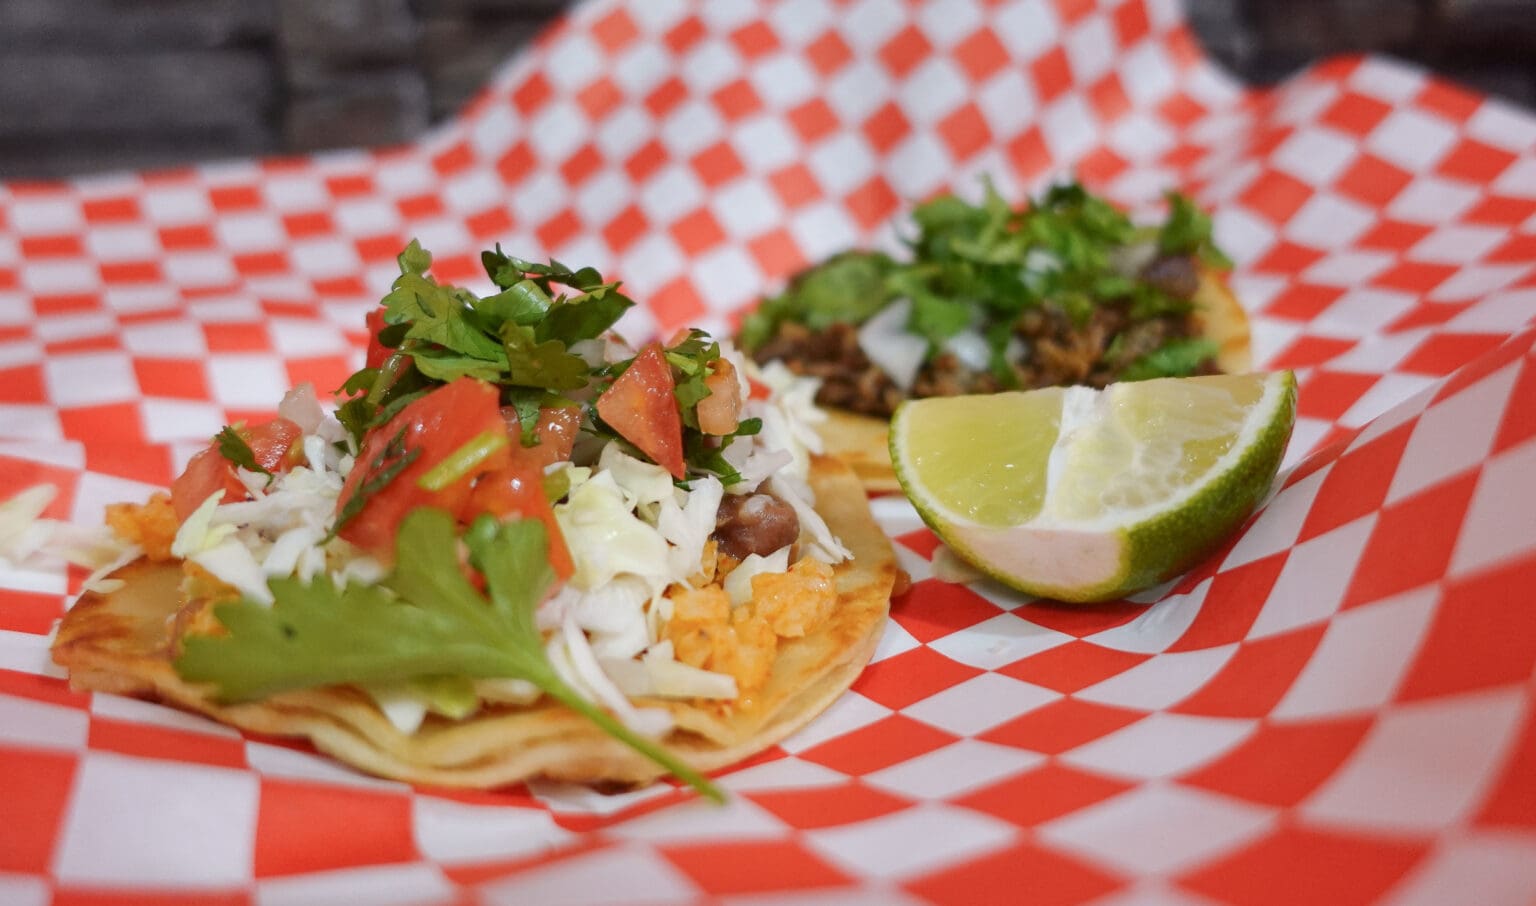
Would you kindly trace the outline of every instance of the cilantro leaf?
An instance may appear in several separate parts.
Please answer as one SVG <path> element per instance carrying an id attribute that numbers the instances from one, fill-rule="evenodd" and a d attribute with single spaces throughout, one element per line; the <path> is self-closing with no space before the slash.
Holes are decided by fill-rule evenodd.
<path id="1" fill-rule="evenodd" d="M 1200 338 L 1178 338 L 1167 341 L 1161 346 L 1135 360 L 1119 374 L 1118 379 L 1124 381 L 1133 381 L 1164 377 L 1181 377 L 1193 374 L 1207 361 L 1215 358 L 1219 351 L 1219 346 L 1211 340 Z"/>
<path id="2" fill-rule="evenodd" d="M 609 285 L 595 288 L 585 296 L 553 304 L 536 329 L 536 338 L 542 341 L 561 337 L 567 342 L 598 337 L 614 325 L 625 312 L 635 304 L 632 300 Z"/>
<path id="3" fill-rule="evenodd" d="M 585 360 L 568 352 L 565 343 L 559 340 L 537 341 L 531 328 L 507 323 L 501 331 L 507 363 L 506 383 L 523 387 L 545 388 L 560 391 L 584 387 L 590 379 L 590 369 Z"/>
<path id="4" fill-rule="evenodd" d="M 1178 192 L 1169 192 L 1166 197 L 1169 205 L 1169 217 L 1158 234 L 1158 246 L 1161 253 L 1194 255 L 1211 267 L 1225 270 L 1233 267 L 1233 262 L 1215 245 L 1212 237 L 1213 227 L 1210 217 L 1196 206 L 1190 199 Z"/>
<path id="5" fill-rule="evenodd" d="M 256 461 L 254 452 L 241 434 L 233 426 L 225 426 L 214 437 L 220 454 L 227 460 L 237 466 L 252 472 L 265 475 L 269 484 L 273 479 L 273 473 Z"/>
<path id="6" fill-rule="evenodd" d="M 534 611 L 555 577 L 548 562 L 545 529 L 537 519 L 500 523 L 487 516 L 476 521 L 464 537 L 472 565 L 485 576 L 488 595 L 479 593 L 460 570 L 454 520 L 445 512 L 424 507 L 405 517 L 397 537 L 398 561 L 394 571 L 380 586 L 352 583 L 340 589 L 325 575 L 308 584 L 296 579 L 271 579 L 274 602 L 269 608 L 246 600 L 216 604 L 214 614 L 228 634 L 188 636 L 173 666 L 186 681 L 214 683 L 221 701 L 245 701 L 292 689 L 343 684 L 410 681 L 443 676 L 478 678 L 512 677 L 526 680 L 713 799 L 721 798 L 716 788 L 659 744 L 638 735 L 568 686 L 546 658 Z"/>

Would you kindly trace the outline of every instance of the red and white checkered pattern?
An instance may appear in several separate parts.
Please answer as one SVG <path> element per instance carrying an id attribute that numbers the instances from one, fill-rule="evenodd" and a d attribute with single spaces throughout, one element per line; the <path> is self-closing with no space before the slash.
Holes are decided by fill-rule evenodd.
<path id="1" fill-rule="evenodd" d="M 474 281 L 482 246 L 599 265 L 647 303 L 624 326 L 635 336 L 698 321 L 717 328 L 799 266 L 854 243 L 894 243 L 893 220 L 913 201 L 950 187 L 974 195 L 982 173 L 1012 198 L 1067 170 L 1138 209 L 1177 184 L 1211 208 L 1253 322 L 1259 363 L 1298 371 L 1301 413 L 1282 490 L 1239 536 L 1184 578 L 1126 603 L 1073 608 L 929 578 L 934 539 L 897 497 L 873 502 L 917 585 L 897 602 L 876 662 L 826 715 L 794 738 L 720 777 L 733 799 L 716 808 L 666 785 L 618 798 L 541 785 L 481 793 L 442 792 L 364 778 L 287 741 L 250 737 L 147 703 L 72 693 L 47 662 L 47 633 L 78 573 L 0 569 L 0 902 L 21 904 L 410 902 L 1039 903 L 1529 903 L 1536 892 L 1536 626 L 1527 607 L 1536 564 L 1536 117 L 1372 57 L 1333 60 L 1268 91 L 1244 90 L 1203 60 L 1171 0 L 952 2 L 586 3 L 507 68 L 461 118 L 412 146 L 0 187 L 0 499 L 41 480 L 63 489 L 48 515 L 94 523 L 110 500 L 141 499 L 223 423 L 268 410 L 294 381 L 334 387 L 359 359 L 363 312 L 386 288 L 403 243 L 419 236 L 445 279 Z"/>

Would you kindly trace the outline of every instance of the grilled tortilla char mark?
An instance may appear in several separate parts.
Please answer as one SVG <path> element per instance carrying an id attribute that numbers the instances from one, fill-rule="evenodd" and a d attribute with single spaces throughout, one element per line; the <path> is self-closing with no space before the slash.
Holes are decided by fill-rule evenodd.
<path id="1" fill-rule="evenodd" d="M 1009 363 L 1021 389 L 1074 385 L 1102 387 L 1115 380 L 1120 371 L 1170 340 L 1200 336 L 1199 326 L 1189 314 L 1164 314 L 1142 319 L 1133 318 L 1128 300 L 1102 301 L 1081 325 L 1057 307 L 1043 305 L 1024 310 L 1011 329 L 1020 342 L 1022 356 Z M 780 322 L 774 335 L 753 354 L 758 363 L 781 359 L 793 372 L 822 380 L 816 400 L 820 405 L 887 418 L 907 396 L 860 348 L 857 326 L 840 322 L 816 332 L 796 322 Z M 915 398 L 996 392 L 1007 389 L 991 371 L 969 369 L 951 353 L 940 353 L 920 368 L 909 395 Z M 1177 300 L 1191 302 L 1200 286 L 1198 262 L 1191 255 L 1163 255 L 1153 259 L 1140 273 L 1141 278 Z M 1197 373 L 1215 373 L 1214 364 L 1207 361 Z"/>

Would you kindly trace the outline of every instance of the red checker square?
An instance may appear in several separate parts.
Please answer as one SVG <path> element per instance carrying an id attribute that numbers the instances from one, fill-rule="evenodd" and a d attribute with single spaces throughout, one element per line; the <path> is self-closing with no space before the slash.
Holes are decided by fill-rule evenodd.
<path id="1" fill-rule="evenodd" d="M 1298 542 L 1307 541 L 1377 510 L 1385 498 L 1414 426 L 1411 422 L 1397 427 L 1359 447 L 1344 453 L 1324 480 L 1298 535 Z"/>
<path id="2" fill-rule="evenodd" d="M 985 81 L 1009 64 L 1011 55 L 990 27 L 982 27 L 956 45 L 953 51 L 953 57 L 960 67 L 974 83 Z"/>
<path id="3" fill-rule="evenodd" d="M 1048 104 L 1072 87 L 1073 78 L 1069 61 L 1063 46 L 1057 45 L 1050 50 L 1042 54 L 1030 63 L 1028 68 L 1036 89 L 1036 93 L 1042 104 Z"/>
<path id="4" fill-rule="evenodd" d="M 662 117 L 686 100 L 688 93 L 688 89 L 685 83 L 679 78 L 674 76 L 665 80 L 650 92 L 645 99 L 645 105 L 652 115 L 658 118 Z"/>
<path id="5" fill-rule="evenodd" d="M 21 286 L 17 272 L 14 268 L 6 267 L 0 267 L 0 290 L 14 290 Z"/>
<path id="6" fill-rule="evenodd" d="M 3 604 L 0 608 L 0 630 L 32 634 L 41 636 L 48 634 L 54 621 L 62 615 L 64 610 L 62 600 L 58 595 L 27 592 L 7 589 L 3 596 Z M 15 486 L 26 486 L 19 482 Z"/>
<path id="7" fill-rule="evenodd" d="M 906 78 L 915 67 L 932 55 L 933 47 L 921 30 L 915 25 L 909 24 L 886 42 L 877 52 L 877 56 L 888 70 L 899 79 Z"/>
<path id="8" fill-rule="evenodd" d="M 1491 182 L 1518 157 L 1515 153 L 1463 136 L 1452 151 L 1436 166 L 1436 171 L 1442 175 L 1460 179 L 1481 186 Z"/>
<path id="9" fill-rule="evenodd" d="M 354 367 L 346 355 L 291 358 L 285 364 L 290 386 L 295 386 L 307 382 L 312 384 L 323 392 L 332 388 L 339 388 L 354 371 Z"/>
<path id="10" fill-rule="evenodd" d="M 703 39 L 707 33 L 707 29 L 698 16 L 688 16 L 668 31 L 664 37 L 665 44 L 676 54 L 682 54 L 699 41 Z"/>
<path id="11" fill-rule="evenodd" d="M 583 227 L 580 218 L 573 209 L 565 209 L 538 226 L 534 232 L 544 249 L 551 250 L 558 248 L 565 243 L 572 240 L 581 233 Z"/>
<path id="12" fill-rule="evenodd" d="M 1026 183 L 1031 181 L 1053 167 L 1054 160 L 1042 133 L 1038 127 L 1032 127 L 1007 143 L 1005 150 L 1009 163 L 1017 176 Z"/>
<path id="13" fill-rule="evenodd" d="M 1331 777 L 1355 749 L 1371 727 L 1372 721 L 1365 717 L 1299 723 L 1261 723 L 1255 733 L 1218 759 L 1180 778 L 1182 783 L 1255 802 L 1280 807 L 1296 806 Z"/>
<path id="14" fill-rule="evenodd" d="M 1450 303 L 1430 301 L 1424 301 L 1417 304 L 1397 318 L 1385 327 L 1385 332 L 1394 333 L 1421 327 L 1440 327 L 1456 315 L 1470 306 L 1470 302 L 1458 303 Z"/>
<path id="15" fill-rule="evenodd" d="M 537 158 L 530 145 L 525 141 L 519 141 L 506 150 L 496 161 L 496 168 L 503 181 L 510 185 L 519 183 L 533 172 L 538 163 Z M 439 215 L 444 211 L 440 198 L 434 194 L 427 194 L 410 199 L 403 199 L 400 203 L 401 213 L 407 217 L 427 217 Z"/>
<path id="16" fill-rule="evenodd" d="M 372 176 L 364 173 L 330 175 L 324 180 L 328 191 L 334 198 L 343 198 L 361 196 L 371 194 L 375 188 Z"/>
<path id="17" fill-rule="evenodd" d="M 1436 113 L 1457 123 L 1463 122 L 1470 118 L 1483 103 L 1482 97 L 1474 93 L 1438 79 L 1430 79 L 1414 103 L 1422 109 Z"/>
<path id="18" fill-rule="evenodd" d="M 410 797 L 402 793 L 263 778 L 261 787 L 254 855 L 254 875 L 261 878 L 351 867 L 413 861 L 419 857 L 412 837 L 412 814 Z"/>
<path id="19" fill-rule="evenodd" d="M 1158 105 L 1157 110 L 1161 117 L 1174 125 L 1188 127 L 1207 113 L 1205 106 L 1186 94 L 1175 94 Z"/>
<path id="20" fill-rule="evenodd" d="M 1429 336 L 1404 359 L 1398 367 L 1404 371 L 1437 376 L 1448 374 L 1497 348 L 1507 337 L 1496 334 L 1437 333 Z"/>
<path id="21" fill-rule="evenodd" d="M 1357 344 L 1357 340 L 1307 335 L 1303 335 L 1275 356 L 1271 363 L 1271 367 L 1279 369 L 1287 368 L 1294 369 L 1323 365 L 1351 350 Z"/>
<path id="22" fill-rule="evenodd" d="M 1434 229 L 1430 226 L 1410 223 L 1389 219 L 1379 221 L 1357 240 L 1356 244 L 1361 248 L 1382 250 L 1400 253 L 1418 242 Z"/>
<path id="23" fill-rule="evenodd" d="M 142 212 L 138 199 L 132 196 L 117 196 L 104 198 L 86 199 L 81 203 L 82 213 L 88 223 L 96 224 L 111 222 L 142 220 Z M 0 225 L 5 222 L 0 217 Z"/>
<path id="24" fill-rule="evenodd" d="M 559 167 L 562 176 L 568 185 L 575 187 L 581 185 L 603 166 L 603 157 L 594 145 L 588 144 L 583 146 L 567 158 Z"/>
<path id="25" fill-rule="evenodd" d="M 1479 825 L 1512 826 L 1522 828 L 1536 828 L 1536 712 L 1528 711 L 1520 737 L 1512 746 L 1498 778 L 1488 791 L 1475 820 Z"/>
<path id="26" fill-rule="evenodd" d="M 1325 626 L 1316 625 L 1269 637 L 1243 642 L 1234 655 L 1207 683 L 1170 710 L 1178 713 L 1222 717 L 1264 717 L 1270 713 L 1305 667 L 1323 635 Z"/>
<path id="27" fill-rule="evenodd" d="M 579 91 L 576 95 L 576 101 L 591 119 L 599 120 L 622 103 L 623 95 L 617 84 L 608 76 L 601 76 Z"/>
<path id="28" fill-rule="evenodd" d="M 5 802 L 6 820 L 0 822 L 0 870 L 43 874 L 49 871 L 54 843 L 60 832 L 63 813 L 68 800 L 77 761 L 73 755 L 24 749 L 0 748 L 0 756 L 7 768 L 0 774 L 0 801 Z"/>
<path id="29" fill-rule="evenodd" d="M 666 149 L 659 140 L 653 139 L 633 152 L 625 161 L 624 168 L 632 180 L 638 183 L 646 180 L 666 163 L 669 159 Z"/>
<path id="30" fill-rule="evenodd" d="M 923 528 L 894 537 L 897 542 L 927 559 L 931 560 L 942 543 L 932 531 L 927 528 Z"/>
<path id="31" fill-rule="evenodd" d="M 81 337 L 44 344 L 45 353 L 49 356 L 88 352 L 116 352 L 121 348 L 119 338 L 109 334 Z"/>
<path id="32" fill-rule="evenodd" d="M 669 228 L 669 232 L 686 255 L 697 255 L 723 242 L 726 237 L 724 231 L 707 208 L 699 208 L 673 223 Z"/>
<path id="33" fill-rule="evenodd" d="M 925 754 L 953 743 L 956 737 L 943 731 L 899 714 L 894 714 L 854 732 L 829 740 L 801 753 L 800 757 L 850 775 L 862 776 Z"/>
<path id="34" fill-rule="evenodd" d="M 611 249 L 621 253 L 645 235 L 650 230 L 650 225 L 642 210 L 636 204 L 630 204 L 602 229 L 603 237 Z"/>
<path id="35" fill-rule="evenodd" d="M 356 276 L 345 276 L 322 279 L 314 279 L 313 284 L 314 290 L 317 295 L 322 297 L 329 296 L 368 295 L 371 291 L 361 278 Z"/>
<path id="36" fill-rule="evenodd" d="M 22 236 L 19 243 L 21 254 L 27 258 L 39 258 L 81 256 L 85 253 L 81 236 L 70 234 L 40 236 Z"/>
<path id="37" fill-rule="evenodd" d="M 1081 640 L 1071 642 L 1022 659 L 997 670 L 997 672 L 1029 683 L 1069 694 L 1119 674 L 1149 659 L 1151 655 L 1113 650 Z"/>
<path id="38" fill-rule="evenodd" d="M 844 199 L 845 207 L 854 220 L 867 230 L 872 230 L 893 217 L 897 212 L 901 204 L 901 200 L 883 177 L 877 174 L 856 189 Z"/>
<path id="39" fill-rule="evenodd" d="M 271 349 L 271 341 L 263 321 L 240 323 L 205 323 L 201 325 L 209 353 L 265 351 Z"/>
<path id="40" fill-rule="evenodd" d="M 14 696 L 81 709 L 89 705 L 89 693 L 78 693 L 71 691 L 66 680 L 0 668 L 0 694 Z"/>
<path id="41" fill-rule="evenodd" d="M 1112 122 L 1131 109 L 1131 103 L 1117 74 L 1111 72 L 1090 87 L 1088 95 L 1090 103 L 1102 122 Z"/>
<path id="42" fill-rule="evenodd" d="M 237 272 L 246 277 L 268 275 L 287 274 L 291 269 L 286 252 L 280 251 L 244 254 L 232 256 L 232 262 Z"/>
<path id="43" fill-rule="evenodd" d="M 651 297 L 650 304 L 659 326 L 664 330 L 692 322 L 705 312 L 706 306 L 691 282 L 684 277 L 678 277 L 656 291 Z"/>
<path id="44" fill-rule="evenodd" d="M 1065 698 L 1024 714 L 981 735 L 982 740 L 1053 755 L 1062 753 L 1126 727 L 1144 718 L 1147 713 L 1072 699 Z"/>
<path id="45" fill-rule="evenodd" d="M 829 135 L 837 129 L 838 121 L 835 113 L 825 101 L 818 97 L 802 103 L 788 112 L 789 122 L 804 142 L 812 143 Z"/>
<path id="46" fill-rule="evenodd" d="M 1528 360 L 1516 378 L 1516 383 L 1511 392 L 1509 405 L 1506 409 L 1492 448 L 1492 453 L 1500 453 L 1536 436 L 1536 364 Z"/>
<path id="47" fill-rule="evenodd" d="M 147 397 L 160 397 L 199 400 L 210 399 L 210 392 L 201 362 L 182 359 L 136 358 L 132 361 L 141 392 Z"/>
<path id="48" fill-rule="evenodd" d="M 1124 172 L 1128 165 L 1127 161 L 1108 147 L 1101 146 L 1091 151 L 1079 160 L 1076 168 L 1079 179 L 1090 184 L 1107 184 Z M 1190 185 L 1186 184 L 1185 189 L 1192 189 Z"/>
<path id="49" fill-rule="evenodd" d="M 805 256 L 791 234 L 783 228 L 779 228 L 752 239 L 748 244 L 748 250 L 764 274 L 771 279 L 781 278 L 800 270 L 808 263 Z"/>
<path id="50" fill-rule="evenodd" d="M 1078 770 L 1050 760 L 1036 770 L 1013 776 L 999 783 L 976 790 L 955 801 L 959 805 L 990 814 L 1024 827 L 1032 827 L 1104 801 L 1133 788 L 1132 783 Z"/>
<path id="51" fill-rule="evenodd" d="M 1306 322 L 1312 320 L 1324 312 L 1343 295 L 1345 289 L 1338 287 L 1328 287 L 1298 282 L 1288 287 L 1272 299 L 1262 312 L 1267 316 Z"/>
<path id="52" fill-rule="evenodd" d="M 1321 117 L 1320 122 L 1339 130 L 1362 138 L 1376 128 L 1391 112 L 1391 106 L 1382 100 L 1352 92 L 1346 92 L 1337 99 Z"/>
<path id="53" fill-rule="evenodd" d="M 1428 844 L 1400 839 L 1373 839 L 1364 835 L 1331 832 L 1286 824 L 1235 853 L 1204 866 L 1178 880 L 1183 887 L 1235 906 L 1293 906 L 1300 903 L 1325 903 L 1331 906 L 1360 906 L 1376 902 L 1426 854 Z"/>
<path id="54" fill-rule="evenodd" d="M 1425 526 L 1460 526 L 1480 474 L 1474 470 L 1461 477 L 1417 493 L 1407 499 L 1383 508 L 1361 557 L 1342 605 L 1346 608 L 1368 603 L 1444 577 L 1457 539 L 1457 534 L 1449 531 L 1425 531 Z"/>
<path id="55" fill-rule="evenodd" d="M 861 129 L 866 140 L 876 151 L 887 152 L 911 133 L 911 125 L 899 106 L 893 102 L 887 102 L 864 122 Z"/>
<path id="56" fill-rule="evenodd" d="M 90 723 L 88 744 L 93 750 L 111 751 L 133 756 L 196 763 L 235 768 L 245 768 L 244 744 L 241 739 L 152 725 L 114 720 L 97 716 Z"/>
<path id="57" fill-rule="evenodd" d="M 406 243 L 401 235 L 392 233 L 358 238 L 352 243 L 362 261 L 371 263 L 394 260 Z"/>
<path id="58" fill-rule="evenodd" d="M 1335 182 L 1334 187 L 1339 193 L 1372 206 L 1379 207 L 1386 205 L 1412 180 L 1412 174 L 1380 158 L 1368 153 L 1363 153 Z"/>
<path id="59" fill-rule="evenodd" d="M 1257 271 L 1292 276 L 1299 273 L 1323 258 L 1326 254 L 1319 250 L 1299 245 L 1287 240 L 1280 240 L 1266 254 L 1251 266 Z"/>
<path id="60" fill-rule="evenodd" d="M 1399 700 L 1422 699 L 1529 681 L 1536 663 L 1536 622 L 1528 618 L 1527 605 L 1536 575 L 1536 556 L 1529 556 L 1462 581 L 1448 583 L 1418 655 L 1398 691 Z"/>
<path id="61" fill-rule="evenodd" d="M 823 196 L 822 188 L 810 170 L 803 164 L 796 163 L 776 171 L 769 176 L 770 182 L 781 202 L 788 208 L 792 210 L 803 206 L 819 199 Z"/>
<path id="62" fill-rule="evenodd" d="M 1536 200 L 1499 195 L 1490 193 L 1482 198 L 1472 207 L 1462 214 L 1461 220 L 1471 223 L 1479 223 L 1510 227 L 1515 227 L 1526 221 L 1532 214 L 1536 214 Z M 1521 237 L 1510 238 L 1524 238 L 1527 242 L 1536 241 L 1536 237 L 1528 234 Z M 1532 256 L 1529 253 L 1519 260 L 1530 260 Z M 1485 260 L 1500 260 L 1489 255 Z"/>
<path id="63" fill-rule="evenodd" d="M 1100 603 L 1086 606 L 1045 600 L 1039 600 L 1012 611 L 1014 615 L 1031 623 L 1071 635 L 1078 638 L 1104 631 L 1127 623 L 1146 611 L 1146 606 L 1122 601 Z"/>
<path id="64" fill-rule="evenodd" d="M 1426 293 L 1456 273 L 1458 267 L 1447 264 L 1436 264 L 1422 261 L 1404 260 L 1375 276 L 1372 281 L 1373 285 L 1420 294 Z"/>
<path id="65" fill-rule="evenodd" d="M 1138 3 L 1124 3 L 1117 7 L 1111 16 L 1121 45 L 1128 48 L 1145 38 L 1152 31 L 1146 4 Z"/>
<path id="66" fill-rule="evenodd" d="M 823 76 L 828 76 L 840 69 L 853 59 L 852 51 L 835 30 L 828 30 L 807 46 L 804 54 L 815 69 Z"/>
<path id="67" fill-rule="evenodd" d="M 966 160 L 990 145 L 993 137 L 985 118 L 975 103 L 966 103 L 939 121 L 937 128 L 940 136 L 952 156 L 958 161 Z"/>
<path id="68" fill-rule="evenodd" d="M 903 888 L 937 906 L 1010 906 L 1025 902 L 1033 906 L 1076 906 L 1094 901 L 1124 886 L 1125 882 L 1113 874 L 1065 854 L 1044 848 L 1032 841 L 1026 841 L 969 861 L 903 883 Z"/>
<path id="69" fill-rule="evenodd" d="M 893 709 L 904 708 L 980 674 L 985 671 L 955 661 L 923 645 L 870 664 L 854 683 L 852 689 L 880 704 Z"/>
<path id="70" fill-rule="evenodd" d="M 1097 5 L 1096 0 L 1054 0 L 1053 5 L 1062 22 L 1069 25 L 1076 23 L 1089 14 Z"/>
<path id="71" fill-rule="evenodd" d="M 552 94 L 552 87 L 542 72 L 535 71 L 514 88 L 511 95 L 514 105 L 526 116 L 539 110 L 548 100 Z"/>
<path id="72" fill-rule="evenodd" d="M 920 642 L 927 643 L 999 615 L 1002 611 L 988 600 L 961 584 L 943 582 L 936 579 L 926 579 L 913 584 L 918 593 L 908 596 L 899 606 L 892 609 L 891 617 Z"/>
<path id="73" fill-rule="evenodd" d="M 714 144 L 695 155 L 690 162 L 695 172 L 706 187 L 715 188 L 740 176 L 745 172 L 744 166 L 732 147 L 728 142 L 722 141 Z"/>
<path id="74" fill-rule="evenodd" d="M 457 254 L 446 254 L 434 258 L 431 273 L 442 282 L 461 284 L 480 279 L 485 275 L 479 253 L 466 252 Z M 578 220 L 576 230 L 581 228 Z"/>
<path id="75" fill-rule="evenodd" d="M 262 199 L 259 187 L 252 185 L 215 186 L 208 189 L 208 198 L 213 207 L 220 212 L 253 208 L 260 206 Z"/>
<path id="76" fill-rule="evenodd" d="M 214 231 L 204 224 L 190 224 L 188 226 L 160 227 L 160 247 L 168 252 L 183 252 L 190 249 L 208 249 L 214 245 Z"/>
<path id="77" fill-rule="evenodd" d="M 764 20 L 756 20 L 733 31 L 730 36 L 730 40 L 740 54 L 748 60 L 753 60 L 779 49 L 781 44 L 776 33 Z"/>
<path id="78" fill-rule="evenodd" d="M 738 78 L 717 89 L 711 97 L 713 104 L 722 117 L 729 122 L 734 122 L 761 110 L 764 105 L 752 84 L 744 78 Z"/>
<path id="79" fill-rule="evenodd" d="M 129 443 L 144 443 L 143 429 L 137 406 L 132 403 L 118 403 L 61 410 L 59 416 L 66 439 L 86 441 L 93 438 L 110 437 L 114 439 L 114 447 L 126 448 Z M 105 472 L 122 476 L 121 464 L 113 461 L 123 457 L 126 449 L 118 449 L 114 458 L 112 450 L 91 443 L 86 449 L 88 470 Z"/>
<path id="80" fill-rule="evenodd" d="M 869 820 L 899 811 L 911 805 L 909 801 L 882 790 L 854 782 L 840 786 L 835 796 L 831 796 L 822 788 L 775 790 L 746 793 L 747 797 L 785 823 L 798 830 L 832 827 Z"/>
<path id="81" fill-rule="evenodd" d="M 1318 369 L 1307 379 L 1298 394 L 1298 415 L 1334 421 L 1341 417 L 1368 391 L 1381 379 L 1379 375 Z"/>
<path id="82" fill-rule="evenodd" d="M 621 8 L 614 10 L 598 19 L 591 27 L 591 34 L 605 50 L 611 52 L 622 48 L 630 43 L 641 33 L 626 10 Z"/>
<path id="83" fill-rule="evenodd" d="M 0 402 L 33 403 L 46 398 L 44 377 L 41 365 L 21 365 L 13 367 L 0 369 Z"/>
<path id="84" fill-rule="evenodd" d="M 41 294 L 33 297 L 33 306 L 37 315 L 42 316 L 96 311 L 101 306 L 99 297 L 91 293 L 71 293 L 67 294 Z"/>
<path id="85" fill-rule="evenodd" d="M 283 215 L 282 219 L 285 231 L 291 238 L 303 238 L 329 234 L 336 229 L 330 213 L 322 210 Z"/>
<path id="86" fill-rule="evenodd" d="M 1489 253 L 1485 260 L 1491 263 L 1523 263 L 1536 261 L 1536 235 L 1516 233 L 1510 236 L 1499 246 Z"/>
<path id="87" fill-rule="evenodd" d="M 768 891 L 833 887 L 850 883 L 852 879 L 793 839 L 779 840 L 728 841 L 716 840 L 689 846 L 660 846 L 660 853 L 702 888 L 714 896 Z"/>
<path id="88" fill-rule="evenodd" d="M 403 197 L 396 202 L 396 206 L 404 219 L 409 220 L 427 219 L 439 216 L 445 211 L 441 198 L 435 194 L 428 193 L 419 195 Z M 526 144 L 520 143 L 500 159 L 505 162 L 518 148 L 527 149 Z M 508 175 L 503 169 L 502 174 L 506 179 Z M 529 165 L 533 164 L 530 156 Z M 502 169 L 499 161 L 498 170 Z M 514 180 L 508 178 L 509 182 Z"/>
<path id="89" fill-rule="evenodd" d="M 1273 222 L 1279 224 L 1289 221 L 1312 196 L 1315 190 L 1311 186 L 1279 170 L 1271 170 L 1266 172 L 1246 189 L 1240 199 L 1246 206 L 1266 216 Z"/>

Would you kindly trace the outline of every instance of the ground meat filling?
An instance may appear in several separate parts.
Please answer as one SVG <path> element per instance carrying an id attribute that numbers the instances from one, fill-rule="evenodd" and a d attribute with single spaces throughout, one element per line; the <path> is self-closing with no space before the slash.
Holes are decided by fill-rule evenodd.
<path id="1" fill-rule="evenodd" d="M 1023 354 L 1010 363 L 1020 389 L 1077 385 L 1104 387 L 1130 364 L 1172 340 L 1195 336 L 1200 328 L 1190 315 L 1162 315 L 1140 320 L 1133 319 L 1127 301 L 1100 303 L 1085 323 L 1079 324 L 1059 309 L 1043 306 L 1024 311 L 1012 327 Z M 907 396 L 859 347 L 857 326 L 840 322 L 818 332 L 787 320 L 753 355 L 760 364 L 781 359 L 792 372 L 821 379 L 817 404 L 887 418 Z M 910 395 L 915 398 L 996 392 L 1007 388 L 994 372 L 968 369 L 952 354 L 942 353 L 925 363 L 915 378 Z M 1198 290 L 1200 279 L 1197 263 L 1190 256 L 1161 256 L 1148 263 L 1139 276 L 1175 298 L 1190 301 Z M 1212 373 L 1209 365 L 1199 373 Z"/>
<path id="2" fill-rule="evenodd" d="M 739 561 L 751 554 L 765 556 L 796 541 L 799 535 L 798 517 L 791 505 L 769 494 L 759 493 L 743 495 L 726 495 L 719 506 L 713 537 L 720 551 Z"/>

